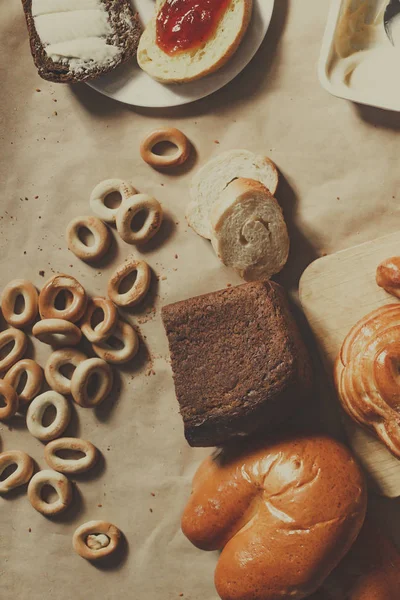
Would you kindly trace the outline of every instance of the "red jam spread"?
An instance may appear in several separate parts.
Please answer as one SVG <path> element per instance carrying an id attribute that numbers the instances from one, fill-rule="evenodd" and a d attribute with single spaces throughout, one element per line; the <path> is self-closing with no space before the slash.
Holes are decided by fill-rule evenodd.
<path id="1" fill-rule="evenodd" d="M 184 51 L 195 49 L 208 40 L 215 32 L 221 19 L 231 0 L 166 0 L 157 17 L 156 36 L 157 45 L 165 52 L 171 55 Z"/>

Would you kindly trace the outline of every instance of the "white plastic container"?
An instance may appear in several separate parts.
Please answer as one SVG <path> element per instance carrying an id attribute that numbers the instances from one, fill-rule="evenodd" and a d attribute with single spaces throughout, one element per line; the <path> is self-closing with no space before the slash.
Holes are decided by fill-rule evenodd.
<path id="1" fill-rule="evenodd" d="M 332 0 L 329 11 L 328 20 L 323 39 L 318 68 L 318 74 L 321 85 L 331 94 L 354 102 L 364 104 L 395 111 L 400 111 L 400 55 L 400 50 L 392 47 L 386 37 L 384 31 L 383 20 L 380 26 L 382 27 L 382 39 L 379 44 L 373 45 L 370 50 L 362 50 L 347 58 L 342 58 L 336 53 L 335 42 L 339 22 L 345 5 L 349 0 Z M 358 87 L 338 78 L 338 71 L 345 73 L 349 65 L 367 54 L 369 59 L 368 68 L 368 76 L 371 80 L 363 87 Z M 385 66 L 390 63 L 388 69 L 393 71 L 393 77 L 384 70 L 379 68 L 379 62 L 383 57 Z M 367 2 L 375 2 L 377 6 L 382 6 L 384 0 L 363 0 Z M 364 76 L 367 71 L 364 67 Z M 393 57 L 393 69 L 391 65 Z"/>

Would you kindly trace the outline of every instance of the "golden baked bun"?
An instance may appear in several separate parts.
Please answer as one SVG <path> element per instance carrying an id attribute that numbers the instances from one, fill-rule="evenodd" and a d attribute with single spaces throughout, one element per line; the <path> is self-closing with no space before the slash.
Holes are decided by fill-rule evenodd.
<path id="1" fill-rule="evenodd" d="M 335 365 L 334 376 L 339 398 L 346 412 L 357 422 L 376 434 L 396 457 L 400 458 L 400 379 L 399 375 L 400 353 L 400 304 L 390 304 L 379 308 L 365 316 L 350 331 L 344 341 Z"/>
<path id="2" fill-rule="evenodd" d="M 364 521 L 366 506 L 366 491 L 363 475 L 347 449 L 332 439 L 320 436 L 300 437 L 274 442 L 266 446 L 233 457 L 223 450 L 206 459 L 199 468 L 193 480 L 193 492 L 182 516 L 182 531 L 194 545 L 205 550 L 223 549 L 215 571 L 215 583 L 218 594 L 224 600 L 300 600 L 315 592 L 352 545 Z"/>

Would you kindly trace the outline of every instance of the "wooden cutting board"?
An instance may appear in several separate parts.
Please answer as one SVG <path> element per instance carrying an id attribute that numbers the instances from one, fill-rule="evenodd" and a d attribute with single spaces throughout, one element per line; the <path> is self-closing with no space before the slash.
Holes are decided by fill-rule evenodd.
<path id="1" fill-rule="evenodd" d="M 315 337 L 331 380 L 334 361 L 345 337 L 352 326 L 366 314 L 382 305 L 398 301 L 376 285 L 375 278 L 376 267 L 384 259 L 400 254 L 400 231 L 341 252 L 318 259 L 305 270 L 300 281 L 300 299 L 307 318 Z M 392 497 L 400 497 L 400 462 L 374 436 L 352 421 L 344 414 L 344 423 L 351 446 L 364 466 L 378 492 L 385 496 Z"/>

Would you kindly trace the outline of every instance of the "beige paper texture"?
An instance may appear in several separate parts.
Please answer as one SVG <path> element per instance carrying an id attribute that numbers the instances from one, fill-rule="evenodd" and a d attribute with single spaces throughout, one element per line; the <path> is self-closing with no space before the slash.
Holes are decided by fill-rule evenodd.
<path id="1" fill-rule="evenodd" d="M 292 251 L 288 266 L 278 279 L 293 292 L 303 269 L 312 259 L 398 229 L 400 225 L 398 208 L 400 171 L 399 150 L 400 116 L 350 104 L 329 96 L 318 84 L 316 67 L 328 6 L 319 0 L 277 0 L 272 23 L 264 44 L 253 61 L 235 81 L 213 96 L 189 106 L 162 111 L 136 110 L 103 97 L 84 85 L 73 87 L 46 83 L 39 78 L 32 63 L 22 10 L 18 0 L 0 2 L 1 130 L 0 285 L 15 277 L 27 277 L 39 287 L 55 272 L 72 273 L 91 294 L 104 295 L 111 270 L 131 254 L 144 257 L 154 270 L 153 285 L 146 305 L 125 316 L 140 329 L 144 342 L 140 355 L 130 366 L 117 369 L 120 391 L 96 411 L 77 408 L 69 433 L 91 440 L 105 457 L 94 472 L 74 478 L 78 492 L 73 507 L 59 518 L 47 519 L 32 509 L 24 492 L 0 499 L 0 599 L 67 600 L 124 598 L 146 600 L 216 600 L 212 577 L 218 554 L 198 551 L 181 535 L 179 523 L 195 467 L 209 450 L 190 449 L 184 439 L 168 361 L 167 343 L 158 311 L 163 304 L 238 283 L 239 278 L 219 264 L 209 243 L 194 234 L 186 225 L 184 215 L 193 170 L 219 151 L 241 147 L 270 155 L 283 173 L 277 196 L 284 209 L 291 235 Z M 90 214 L 88 199 L 94 185 L 110 176 L 130 179 L 136 188 L 154 195 L 164 205 L 167 217 L 160 233 L 143 253 L 118 240 L 103 268 L 88 267 L 67 250 L 64 238 L 65 227 L 74 216 Z M 142 162 L 139 156 L 139 143 L 146 132 L 162 124 L 180 127 L 196 147 L 194 159 L 178 174 L 159 174 Z M 75 528 L 88 519 L 107 519 L 121 527 L 129 545 L 121 560 L 102 570 L 75 555 L 70 542 Z M 0 449 L 21 449 L 31 454 L 41 468 L 45 467 L 42 444 L 30 436 L 22 421 L 13 421 L 10 427 L 0 423 Z M 373 499 L 371 506 L 384 517 L 400 543 L 399 503 Z M 44 365 L 50 349 L 37 342 L 29 352 Z"/>

